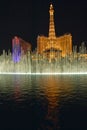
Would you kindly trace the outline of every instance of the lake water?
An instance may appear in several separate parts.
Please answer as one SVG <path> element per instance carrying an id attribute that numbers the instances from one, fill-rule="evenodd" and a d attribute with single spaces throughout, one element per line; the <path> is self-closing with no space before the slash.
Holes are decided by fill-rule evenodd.
<path id="1" fill-rule="evenodd" d="M 57 75 L 53 76 L 47 75 L 30 76 L 26 75 L 0 75 L 0 130 L 52 130 L 87 130 L 87 76 L 85 75 Z"/>

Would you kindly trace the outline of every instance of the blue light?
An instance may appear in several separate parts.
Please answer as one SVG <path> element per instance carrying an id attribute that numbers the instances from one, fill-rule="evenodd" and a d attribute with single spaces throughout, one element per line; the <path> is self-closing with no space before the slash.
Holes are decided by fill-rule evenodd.
<path id="1" fill-rule="evenodd" d="M 15 37 L 12 42 L 13 45 L 12 48 L 13 46 L 12 51 L 12 58 L 15 63 L 20 61 L 21 55 L 21 48 L 19 39 L 16 37 Z"/>

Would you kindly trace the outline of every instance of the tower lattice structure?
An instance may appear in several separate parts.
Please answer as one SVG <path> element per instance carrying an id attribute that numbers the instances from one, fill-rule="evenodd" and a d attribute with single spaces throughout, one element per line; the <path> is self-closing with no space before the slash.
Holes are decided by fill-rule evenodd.
<path id="1" fill-rule="evenodd" d="M 49 29 L 49 38 L 53 39 L 54 37 L 55 39 L 55 31 L 54 18 L 54 12 L 53 5 L 51 3 L 49 12 L 50 16 Z"/>

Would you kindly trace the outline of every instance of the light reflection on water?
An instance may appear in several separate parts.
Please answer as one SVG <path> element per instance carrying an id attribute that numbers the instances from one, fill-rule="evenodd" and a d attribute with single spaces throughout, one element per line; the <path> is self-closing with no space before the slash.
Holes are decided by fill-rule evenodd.
<path id="1" fill-rule="evenodd" d="M 81 76 L 71 75 L 63 76 L 65 75 L 55 76 L 50 76 L 45 76 L 37 75 L 39 76 L 17 75 L 0 75 L 0 112 L 1 118 L 0 120 L 1 124 L 5 124 L 7 125 L 2 125 L 2 128 L 16 128 L 23 129 L 27 128 L 33 130 L 59 130 L 74 129 L 74 130 L 78 128 L 81 129 L 86 129 L 87 113 L 87 76 L 85 75 Z M 10 124 L 8 123 L 11 122 Z"/>

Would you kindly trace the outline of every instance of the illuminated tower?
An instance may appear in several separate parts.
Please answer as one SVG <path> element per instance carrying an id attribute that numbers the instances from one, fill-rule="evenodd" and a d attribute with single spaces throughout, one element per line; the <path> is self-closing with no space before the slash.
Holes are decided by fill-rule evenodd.
<path id="1" fill-rule="evenodd" d="M 55 38 L 55 32 L 54 19 L 54 11 L 52 3 L 50 6 L 49 14 L 50 12 L 50 17 L 49 30 L 49 38 L 52 38 L 50 39 Z"/>
<path id="2" fill-rule="evenodd" d="M 69 33 L 67 33 L 61 36 L 57 37 L 55 33 L 55 29 L 54 18 L 54 9 L 52 4 L 50 4 L 49 15 L 50 15 L 49 20 L 49 28 L 48 37 L 44 36 L 38 36 L 37 39 L 37 51 L 39 54 L 43 54 L 44 55 L 49 59 L 56 59 L 58 55 L 62 55 L 60 56 L 64 57 L 68 55 L 72 54 L 72 35 Z"/>

